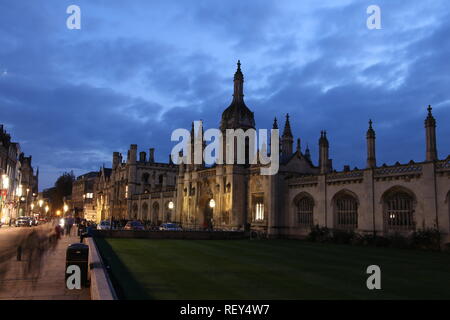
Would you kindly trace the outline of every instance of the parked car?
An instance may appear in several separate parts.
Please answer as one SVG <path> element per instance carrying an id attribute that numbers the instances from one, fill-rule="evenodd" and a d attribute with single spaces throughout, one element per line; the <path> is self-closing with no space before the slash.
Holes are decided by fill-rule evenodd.
<path id="1" fill-rule="evenodd" d="M 29 218 L 31 217 L 24 217 L 26 216 L 17 218 L 16 222 L 15 223 L 16 227 L 31 227 L 33 225 L 33 221 Z"/>
<path id="2" fill-rule="evenodd" d="M 106 220 L 104 220 L 100 222 L 101 223 L 97 225 L 97 230 L 110 230 L 111 228 L 111 226 L 110 221 Z"/>
<path id="3" fill-rule="evenodd" d="M 174 223 L 163 223 L 159 228 L 160 231 L 181 231 L 182 229 L 178 224 Z"/>
<path id="4" fill-rule="evenodd" d="M 133 221 L 128 221 L 125 226 L 124 229 L 125 230 L 137 230 L 142 231 L 140 230 L 145 230 L 145 228 L 143 224 L 139 221 L 135 221 L 137 220 Z"/>

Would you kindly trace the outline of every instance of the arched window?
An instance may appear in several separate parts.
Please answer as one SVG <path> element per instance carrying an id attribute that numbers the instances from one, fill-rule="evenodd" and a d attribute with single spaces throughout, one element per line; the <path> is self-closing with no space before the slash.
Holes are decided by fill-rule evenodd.
<path id="1" fill-rule="evenodd" d="M 256 222 L 261 222 L 265 220 L 265 214 L 264 201 L 264 197 L 261 195 L 253 195 L 252 198 L 252 202 L 254 207 L 253 212 L 253 221 Z"/>
<path id="2" fill-rule="evenodd" d="M 135 202 L 135 204 L 133 204 L 133 209 L 132 207 L 133 214 L 133 218 L 136 219 L 138 214 L 138 206 Z"/>
<path id="3" fill-rule="evenodd" d="M 309 227 L 313 226 L 313 214 L 314 202 L 312 198 L 308 196 L 304 195 L 295 200 L 296 215 L 296 219 L 298 224 L 303 227 Z"/>
<path id="4" fill-rule="evenodd" d="M 141 214 L 142 219 L 147 220 L 148 220 L 148 205 L 145 201 L 142 206 L 142 216 Z"/>
<path id="5" fill-rule="evenodd" d="M 156 202 L 154 202 L 152 208 L 152 223 L 155 224 L 159 224 L 159 204 Z"/>
<path id="6" fill-rule="evenodd" d="M 142 177 L 142 181 L 144 184 L 148 184 L 149 182 L 149 177 L 150 177 L 149 173 L 145 172 L 147 173 L 143 173 Z"/>
<path id="7" fill-rule="evenodd" d="M 384 198 L 384 222 L 386 231 L 406 231 L 415 229 L 414 212 L 414 200 L 413 196 L 406 192 L 401 190 L 391 192 L 387 193 Z"/>
<path id="8" fill-rule="evenodd" d="M 335 228 L 343 230 L 352 230 L 357 229 L 358 225 L 358 203 L 356 198 L 352 195 L 348 193 L 344 192 L 339 195 L 335 198 Z"/>

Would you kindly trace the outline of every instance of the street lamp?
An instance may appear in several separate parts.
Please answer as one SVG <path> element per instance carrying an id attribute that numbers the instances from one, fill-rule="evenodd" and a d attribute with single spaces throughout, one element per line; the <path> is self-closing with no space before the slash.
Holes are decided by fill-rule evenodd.
<path id="1" fill-rule="evenodd" d="M 41 198 L 39 201 L 40 202 L 38 202 L 40 207 L 42 207 L 44 202 Z"/>
<path id="2" fill-rule="evenodd" d="M 45 207 L 45 212 L 47 216 L 49 210 L 49 206 L 47 204 Z"/>

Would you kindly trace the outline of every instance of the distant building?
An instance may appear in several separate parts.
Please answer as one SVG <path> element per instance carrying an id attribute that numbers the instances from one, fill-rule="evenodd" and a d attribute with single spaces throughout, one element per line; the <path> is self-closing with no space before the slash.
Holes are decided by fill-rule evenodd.
<path id="1" fill-rule="evenodd" d="M 71 204 L 73 212 L 75 215 L 89 220 L 96 221 L 96 213 L 94 197 L 94 193 L 95 185 L 99 175 L 99 172 L 95 171 L 84 174 L 80 176 L 74 181 L 72 185 Z"/>
<path id="2" fill-rule="evenodd" d="M 35 176 L 31 161 L 31 156 L 26 158 L 22 152 L 19 144 L 11 141 L 11 136 L 4 130 L 3 125 L 0 125 L 0 215 L 2 223 L 9 223 L 11 219 L 15 219 L 20 216 L 26 215 L 30 215 L 31 211 L 31 204 L 38 191 L 38 171 Z"/>

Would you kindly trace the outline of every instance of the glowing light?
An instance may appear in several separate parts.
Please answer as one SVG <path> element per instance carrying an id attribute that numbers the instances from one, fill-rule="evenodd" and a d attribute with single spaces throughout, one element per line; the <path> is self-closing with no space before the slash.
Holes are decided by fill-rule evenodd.
<path id="1" fill-rule="evenodd" d="M 214 199 L 211 199 L 209 202 L 209 206 L 212 208 L 214 208 L 216 204 Z"/>
<path id="2" fill-rule="evenodd" d="M 9 189 L 9 177 L 5 174 L 3 174 L 2 177 L 2 188 L 5 189 Z"/>
<path id="3" fill-rule="evenodd" d="M 59 222 L 59 225 L 63 228 L 64 228 L 65 220 L 64 218 L 61 218 Z"/>
<path id="4" fill-rule="evenodd" d="M 64 204 L 64 205 L 63 209 L 65 213 L 69 210 L 69 208 L 67 204 Z"/>
<path id="5" fill-rule="evenodd" d="M 44 202 L 41 198 L 39 201 L 40 202 L 38 202 L 40 207 L 42 207 L 42 206 Z"/>
<path id="6" fill-rule="evenodd" d="M 168 204 L 168 208 L 171 209 L 175 208 L 174 207 L 174 204 L 171 200 Z"/>

